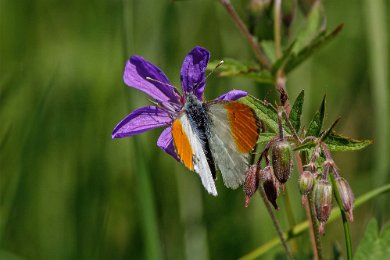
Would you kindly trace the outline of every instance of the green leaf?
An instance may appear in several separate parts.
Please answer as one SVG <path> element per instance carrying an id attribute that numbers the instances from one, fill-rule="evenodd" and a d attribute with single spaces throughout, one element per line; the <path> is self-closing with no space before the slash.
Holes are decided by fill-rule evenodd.
<path id="1" fill-rule="evenodd" d="M 289 118 L 292 125 L 297 133 L 298 133 L 301 125 L 301 118 L 304 100 L 304 90 L 302 90 L 296 99 L 292 107 Z"/>
<path id="2" fill-rule="evenodd" d="M 302 50 L 305 46 L 309 45 L 318 35 L 326 30 L 326 18 L 320 1 L 316 1 L 311 8 L 310 12 L 307 19 L 305 26 L 298 34 L 296 40 L 296 44 L 295 44 L 292 52 L 297 53 Z"/>
<path id="3" fill-rule="evenodd" d="M 255 97 L 249 95 L 238 100 L 240 102 L 247 105 L 253 109 L 260 120 L 267 126 L 269 130 L 276 133 L 278 130 L 278 118 L 277 113 L 273 107 L 269 104 L 265 103 L 265 102 L 255 98 Z"/>
<path id="4" fill-rule="evenodd" d="M 263 144 L 267 143 L 276 136 L 276 133 L 272 133 L 267 132 L 263 133 L 260 133 L 259 137 L 257 141 L 258 144 Z"/>
<path id="5" fill-rule="evenodd" d="M 313 41 L 297 53 L 288 53 L 286 54 L 290 56 L 285 63 L 284 68 L 285 73 L 288 73 L 294 69 L 309 58 L 316 52 L 333 40 L 339 33 L 342 30 L 343 26 L 342 24 L 338 26 L 331 32 L 332 33 L 327 34 L 323 32 L 316 37 Z"/>
<path id="6" fill-rule="evenodd" d="M 363 238 L 360 242 L 355 254 L 354 259 L 358 260 L 362 259 L 366 260 L 375 259 L 387 259 L 390 253 L 390 225 L 386 225 L 381 232 L 379 230 L 377 220 L 373 218 L 368 224 Z"/>
<path id="7" fill-rule="evenodd" d="M 323 141 L 326 143 L 331 151 L 353 151 L 360 150 L 366 147 L 371 144 L 372 144 L 372 140 L 355 140 L 351 138 L 345 137 L 335 133 L 336 132 L 331 132 Z"/>
<path id="8" fill-rule="evenodd" d="M 306 136 L 314 136 L 318 137 L 320 133 L 322 128 L 325 111 L 326 97 L 325 95 L 324 97 L 321 104 L 321 105 L 319 109 L 315 114 L 312 120 L 309 125 Z"/>
<path id="9" fill-rule="evenodd" d="M 263 83 L 273 84 L 274 80 L 273 75 L 269 71 L 265 70 L 261 70 L 259 66 L 255 65 L 250 65 L 244 64 L 239 61 L 230 58 L 226 58 L 221 66 L 217 70 L 216 74 L 221 77 L 229 77 L 238 76 L 252 79 L 258 82 Z M 209 63 L 207 69 L 210 71 L 214 69 L 220 62 L 220 60 L 216 60 Z"/>

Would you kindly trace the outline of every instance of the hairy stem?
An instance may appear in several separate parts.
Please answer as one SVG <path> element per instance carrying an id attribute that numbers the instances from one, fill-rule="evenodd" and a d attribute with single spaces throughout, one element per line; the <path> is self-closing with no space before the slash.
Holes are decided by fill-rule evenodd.
<path id="1" fill-rule="evenodd" d="M 220 0 L 221 3 L 225 8 L 241 32 L 246 38 L 252 48 L 254 52 L 256 57 L 261 65 L 267 70 L 271 70 L 272 66 L 268 58 L 261 47 L 258 43 L 258 42 L 254 37 L 249 31 L 247 27 L 235 10 L 229 0 Z"/>
<path id="2" fill-rule="evenodd" d="M 312 203 L 312 196 L 310 192 L 307 197 L 305 208 L 306 208 L 306 213 L 307 219 L 310 225 L 309 224 L 310 237 L 313 253 L 315 259 L 318 260 L 322 259 L 322 249 L 319 231 L 318 227 L 318 223 L 315 217 L 314 207 L 314 203 Z M 308 161 L 306 153 L 302 153 L 302 158 L 299 153 L 299 152 L 296 153 L 296 157 L 298 164 L 298 169 L 301 175 L 303 172 L 303 168 L 302 166 L 307 164 Z"/>
<path id="3" fill-rule="evenodd" d="M 284 235 L 282 231 L 279 223 L 268 200 L 266 196 L 266 194 L 262 185 L 260 185 L 259 190 L 260 195 L 263 200 L 266 207 L 271 218 L 275 228 L 279 236 L 281 242 L 286 252 L 287 258 L 289 259 L 293 259 L 291 252 L 289 248 L 286 240 Z"/>

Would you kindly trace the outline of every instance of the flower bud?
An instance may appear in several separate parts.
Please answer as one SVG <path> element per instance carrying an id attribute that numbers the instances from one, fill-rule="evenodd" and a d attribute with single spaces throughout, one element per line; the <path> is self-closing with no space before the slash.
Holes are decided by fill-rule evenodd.
<path id="1" fill-rule="evenodd" d="M 314 186 L 313 192 L 315 207 L 316 216 L 317 218 L 320 223 L 320 233 L 324 233 L 324 224 L 328 219 L 330 215 L 332 207 L 332 187 L 330 183 L 325 179 L 320 179 Z"/>
<path id="2" fill-rule="evenodd" d="M 279 181 L 280 183 L 284 184 L 288 179 L 290 175 L 292 167 L 292 154 L 291 150 L 290 145 L 287 141 L 276 141 L 272 148 L 272 164 L 275 176 Z"/>
<path id="3" fill-rule="evenodd" d="M 313 174 L 309 171 L 303 171 L 299 178 L 299 187 L 301 194 L 306 195 L 312 191 L 314 184 L 314 178 Z"/>
<path id="4" fill-rule="evenodd" d="M 244 185 L 244 190 L 246 197 L 245 203 L 245 207 L 248 207 L 249 201 L 250 199 L 257 190 L 258 188 L 259 182 L 259 178 L 257 174 L 257 169 L 258 169 L 257 165 L 251 165 L 247 171 L 246 175 L 246 179 Z"/>
<path id="5" fill-rule="evenodd" d="M 278 209 L 278 204 L 277 206 L 276 200 L 279 194 L 279 183 L 274 174 L 273 169 L 271 166 L 266 166 L 261 173 L 262 173 L 261 179 L 263 180 L 263 187 L 268 200 L 272 204 L 275 209 Z"/>
<path id="6" fill-rule="evenodd" d="M 349 184 L 348 183 L 344 178 L 340 177 L 336 177 L 335 181 L 336 183 L 336 187 L 340 196 L 344 211 L 346 211 L 347 212 L 349 221 L 352 222 L 353 220 L 353 211 L 352 213 L 353 208 L 354 196 Z"/>

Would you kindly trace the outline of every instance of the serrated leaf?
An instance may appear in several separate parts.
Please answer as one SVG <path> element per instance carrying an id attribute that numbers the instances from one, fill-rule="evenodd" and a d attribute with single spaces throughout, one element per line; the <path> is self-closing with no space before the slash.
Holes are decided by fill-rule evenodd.
<path id="1" fill-rule="evenodd" d="M 259 137 L 257 141 L 258 144 L 263 144 L 267 143 L 273 139 L 276 135 L 276 133 L 272 133 L 266 132 L 264 133 L 260 133 Z"/>
<path id="2" fill-rule="evenodd" d="M 266 104 L 262 101 L 252 96 L 249 95 L 238 100 L 240 102 L 247 105 L 253 109 L 258 117 L 267 127 L 271 131 L 276 133 L 278 130 L 278 118 L 277 113 L 274 108 L 273 108 L 268 104 Z"/>
<path id="3" fill-rule="evenodd" d="M 238 76 L 252 79 L 258 82 L 263 83 L 273 84 L 274 80 L 273 75 L 269 71 L 260 69 L 260 67 L 256 65 L 248 65 L 236 60 L 229 58 L 225 58 L 222 66 L 220 66 L 216 73 L 219 77 L 231 77 Z M 220 63 L 220 59 L 216 61 L 213 61 L 208 64 L 208 70 L 212 70 Z"/>
<path id="4" fill-rule="evenodd" d="M 309 14 L 306 21 L 305 26 L 298 34 L 296 39 L 296 43 L 293 49 L 294 54 L 300 51 L 306 46 L 312 42 L 318 35 L 326 30 L 326 18 L 320 1 L 316 1 L 312 6 Z"/>
<path id="5" fill-rule="evenodd" d="M 373 218 L 371 219 L 366 228 L 366 230 L 362 240 L 361 240 L 354 257 L 354 260 L 387 259 L 390 253 L 390 227 L 388 224 L 380 233 L 379 230 L 377 220 Z"/>
<path id="6" fill-rule="evenodd" d="M 316 37 L 313 41 L 297 53 L 296 54 L 292 53 L 291 52 L 290 56 L 285 63 L 284 68 L 285 73 L 289 73 L 290 72 L 313 55 L 316 52 L 333 40 L 339 33 L 342 30 L 343 26 L 342 24 L 338 26 L 331 32 L 332 33 L 327 34 L 323 32 Z"/>
<path id="7" fill-rule="evenodd" d="M 297 133 L 298 133 L 301 125 L 301 117 L 303 108 L 304 98 L 304 90 L 302 90 L 296 99 L 292 107 L 289 117 L 290 121 L 296 132 Z"/>
<path id="8" fill-rule="evenodd" d="M 351 138 L 345 137 L 334 132 L 331 132 L 323 141 L 327 144 L 329 149 L 332 151 L 353 151 L 360 150 L 366 147 L 372 143 L 372 141 L 370 140 L 356 140 Z"/>
<path id="9" fill-rule="evenodd" d="M 314 136 L 318 137 L 321 131 L 323 123 L 325 112 L 326 96 L 324 96 L 321 105 L 319 109 L 315 114 L 313 118 L 308 127 L 307 133 L 306 136 Z"/>

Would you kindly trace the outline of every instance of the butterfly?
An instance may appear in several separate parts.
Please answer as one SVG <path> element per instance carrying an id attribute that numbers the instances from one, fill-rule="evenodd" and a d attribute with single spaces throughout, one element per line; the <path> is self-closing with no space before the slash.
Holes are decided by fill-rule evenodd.
<path id="1" fill-rule="evenodd" d="M 124 75 L 124 80 L 126 84 L 143 91 L 153 98 L 156 105 L 141 108 L 134 111 L 119 123 L 114 129 L 112 137 L 117 138 L 135 135 L 157 127 L 167 126 L 158 139 L 157 145 L 166 152 L 185 165 L 189 170 L 194 171 L 200 176 L 204 188 L 211 194 L 217 196 L 215 182 L 218 168 L 221 173 L 225 186 L 235 189 L 241 185 L 245 180 L 248 163 L 248 155 L 252 152 L 256 145 L 260 131 L 260 122 L 252 108 L 236 100 L 247 95 L 246 91 L 236 90 L 230 91 L 214 100 L 207 102 L 202 99 L 206 80 L 205 73 L 210 55 L 208 51 L 201 47 L 195 47 L 185 58 L 181 70 L 182 94 L 173 86 L 161 70 L 151 63 L 139 56 L 132 56 L 126 64 Z"/>

